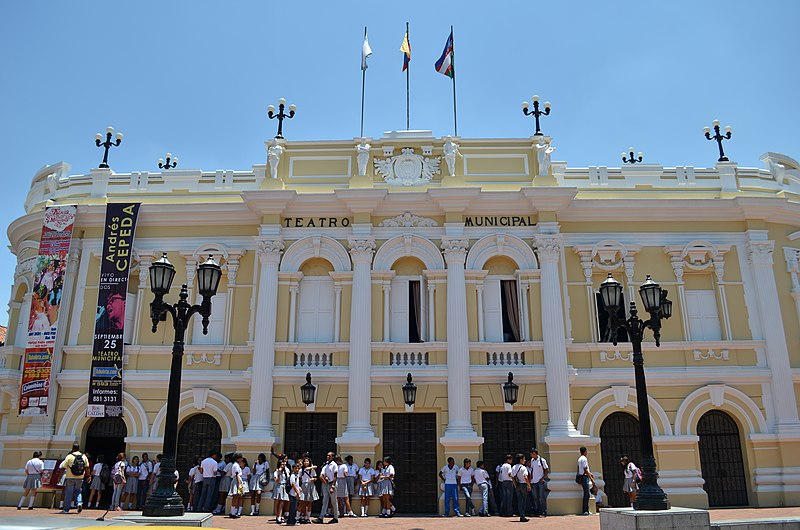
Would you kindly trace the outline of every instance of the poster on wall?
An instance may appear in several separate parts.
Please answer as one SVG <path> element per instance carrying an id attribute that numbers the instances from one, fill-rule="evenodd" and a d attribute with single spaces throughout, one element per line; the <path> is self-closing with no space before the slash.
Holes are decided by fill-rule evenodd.
<path id="1" fill-rule="evenodd" d="M 19 415 L 47 415 L 52 360 L 58 328 L 59 314 L 64 284 L 64 279 L 77 209 L 75 205 L 46 207 L 35 271 L 22 372 L 19 406 Z"/>
<path id="2" fill-rule="evenodd" d="M 123 404 L 122 399 L 123 345 L 128 280 L 134 235 L 139 208 L 139 203 L 110 203 L 107 207 L 97 304 L 89 387 L 88 417 L 122 417 Z"/>

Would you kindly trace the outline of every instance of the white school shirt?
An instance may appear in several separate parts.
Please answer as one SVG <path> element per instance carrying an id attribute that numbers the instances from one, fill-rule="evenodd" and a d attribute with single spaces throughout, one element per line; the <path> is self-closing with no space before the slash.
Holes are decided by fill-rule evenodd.
<path id="1" fill-rule="evenodd" d="M 195 479 L 197 475 L 198 471 L 197 466 L 193 466 L 188 472 L 188 478 L 192 479 Z M 194 484 L 194 480 L 192 481 Z"/>
<path id="2" fill-rule="evenodd" d="M 525 477 L 529 476 L 529 472 L 527 467 L 522 464 L 516 464 L 512 470 L 512 476 L 517 480 L 517 484 L 521 484 L 526 483 Z"/>
<path id="3" fill-rule="evenodd" d="M 224 472 L 225 476 L 229 477 L 233 477 L 234 476 L 232 472 L 233 468 L 234 465 L 238 466 L 238 464 L 234 463 L 227 463 L 224 468 Z M 239 471 L 241 472 L 241 467 L 239 467 Z"/>
<path id="4" fill-rule="evenodd" d="M 637 469 L 634 463 L 630 462 L 629 462 L 625 469 L 624 473 L 624 477 L 627 479 L 633 478 L 636 470 Z"/>
<path id="5" fill-rule="evenodd" d="M 289 496 L 294 497 L 298 496 L 295 490 L 295 487 L 300 488 L 299 480 L 297 474 L 291 473 L 289 481 L 290 486 L 289 489 Z"/>
<path id="6" fill-rule="evenodd" d="M 139 480 L 148 480 L 149 476 L 153 469 L 152 461 L 148 460 L 147 462 L 142 462 L 140 465 L 140 473 Z"/>
<path id="7" fill-rule="evenodd" d="M 585 472 L 590 472 L 589 467 L 588 459 L 585 455 L 581 455 L 578 460 L 578 475 L 583 475 L 587 473 Z"/>
<path id="8" fill-rule="evenodd" d="M 383 475 L 389 478 L 383 479 L 386 480 L 390 480 L 394 478 L 395 474 L 395 468 L 390 464 L 383 469 Z"/>
<path id="9" fill-rule="evenodd" d="M 472 485 L 472 480 L 475 474 L 475 470 L 471 467 L 469 468 L 465 468 L 461 467 L 457 473 L 459 480 L 459 484 L 464 485 Z"/>
<path id="10" fill-rule="evenodd" d="M 283 472 L 279 469 L 276 469 L 273 475 L 275 482 L 279 484 L 288 484 L 288 473 L 291 473 L 287 470 L 287 472 Z"/>
<path id="11" fill-rule="evenodd" d="M 440 470 L 445 479 L 445 484 L 458 484 L 457 478 L 458 474 L 460 468 L 455 464 L 451 469 L 447 464 Z"/>
<path id="12" fill-rule="evenodd" d="M 340 479 L 344 479 L 348 476 L 349 472 L 348 466 L 346 464 L 342 464 L 338 466 L 337 474 L 337 478 Z"/>
<path id="13" fill-rule="evenodd" d="M 249 479 L 251 475 L 251 470 L 249 466 L 245 466 L 242 470 L 241 473 L 242 478 L 245 482 L 249 481 Z"/>
<path id="14" fill-rule="evenodd" d="M 225 474 L 227 467 L 223 459 L 222 461 L 218 462 L 217 465 L 217 469 L 216 476 L 220 477 L 225 475 Z"/>
<path id="15" fill-rule="evenodd" d="M 257 475 L 261 475 L 269 471 L 269 464 L 266 462 L 263 463 L 256 463 L 255 466 L 255 474 Z"/>
<path id="16" fill-rule="evenodd" d="M 300 479 L 302 485 L 308 484 L 311 480 L 313 478 L 317 476 L 316 472 L 317 471 L 313 469 L 309 470 L 303 469 L 305 470 L 301 470 Z"/>
<path id="17" fill-rule="evenodd" d="M 347 468 L 347 476 L 350 477 L 356 477 L 358 474 L 359 468 L 357 465 L 353 464 L 346 464 Z"/>
<path id="18" fill-rule="evenodd" d="M 42 460 L 38 458 L 33 458 L 26 462 L 25 468 L 26 474 L 30 475 L 33 474 L 41 474 L 44 468 L 44 464 Z"/>
<path id="19" fill-rule="evenodd" d="M 212 478 L 216 477 L 218 466 L 217 461 L 210 457 L 206 457 L 200 464 L 203 478 Z M 160 468 L 160 463 L 157 463 L 154 469 L 154 473 L 156 473 L 156 468 Z"/>
<path id="20" fill-rule="evenodd" d="M 481 468 L 477 468 L 474 472 L 475 482 L 479 485 L 485 483 L 489 481 L 489 474 L 486 470 Z"/>
<path id="21" fill-rule="evenodd" d="M 102 468 L 104 464 L 102 463 L 96 463 L 93 467 L 92 474 L 93 478 L 95 476 L 99 476 L 102 470 Z M 26 472 L 28 468 L 26 463 Z"/>
<path id="22" fill-rule="evenodd" d="M 536 460 L 531 460 L 530 464 L 531 476 L 531 483 L 537 483 L 541 481 L 544 477 L 545 471 L 549 468 L 546 461 L 543 457 L 539 456 Z"/>
<path id="23" fill-rule="evenodd" d="M 242 475 L 242 469 L 240 465 L 238 463 L 234 462 L 234 463 L 230 464 L 230 475 L 233 479 L 234 478 L 238 475 Z"/>
<path id="24" fill-rule="evenodd" d="M 359 478 L 361 482 L 368 482 L 372 481 L 377 474 L 374 468 L 369 467 L 371 468 L 361 467 L 358 472 Z"/>
<path id="25" fill-rule="evenodd" d="M 140 466 L 127 465 L 125 469 L 126 474 L 126 478 L 128 473 L 139 473 L 140 471 Z M 138 481 L 138 477 L 130 477 L 132 478 L 136 478 Z"/>
<path id="26" fill-rule="evenodd" d="M 160 462 L 156 462 L 154 465 L 153 472 L 153 477 L 157 477 L 160 470 Z"/>
<path id="27" fill-rule="evenodd" d="M 598 489 L 595 495 L 595 500 L 596 504 L 604 504 L 604 495 L 602 491 Z"/>
<path id="28" fill-rule="evenodd" d="M 508 462 L 501 464 L 498 479 L 498 481 L 502 482 L 507 481 L 511 481 L 512 466 Z"/>
<path id="29" fill-rule="evenodd" d="M 203 474 L 201 469 L 199 465 L 192 469 L 195 470 L 193 483 L 195 484 L 200 483 L 203 481 Z"/>
<path id="30" fill-rule="evenodd" d="M 338 465 L 333 461 L 325 464 L 322 470 L 322 472 L 328 481 L 328 483 L 332 483 L 336 480 L 338 472 Z"/>

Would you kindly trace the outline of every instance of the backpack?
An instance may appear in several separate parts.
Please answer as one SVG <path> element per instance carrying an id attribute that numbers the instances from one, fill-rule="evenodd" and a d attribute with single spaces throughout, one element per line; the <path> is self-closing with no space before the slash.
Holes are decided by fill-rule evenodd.
<path id="1" fill-rule="evenodd" d="M 111 476 L 111 472 L 109 467 L 107 464 L 103 464 L 101 470 L 99 474 L 100 480 L 102 484 L 106 485 L 110 482 Z"/>
<path id="2" fill-rule="evenodd" d="M 637 467 L 635 471 L 635 473 L 634 477 L 637 484 L 640 484 L 642 481 L 642 474 L 641 469 Z"/>
<path id="3" fill-rule="evenodd" d="M 80 452 L 73 454 L 74 457 L 73 462 L 69 468 L 72 475 L 77 476 L 83 476 L 85 472 L 85 464 L 83 456 Z"/>

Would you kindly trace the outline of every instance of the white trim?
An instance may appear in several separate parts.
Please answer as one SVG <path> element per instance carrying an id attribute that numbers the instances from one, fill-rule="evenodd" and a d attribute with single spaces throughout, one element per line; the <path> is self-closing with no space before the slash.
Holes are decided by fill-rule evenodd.
<path id="1" fill-rule="evenodd" d="M 426 238 L 418 235 L 405 233 L 393 237 L 384 242 L 375 253 L 373 263 L 373 271 L 389 271 L 397 260 L 410 256 L 421 260 L 427 270 L 443 270 L 445 266 L 441 251 L 433 242 Z"/>
<path id="2" fill-rule="evenodd" d="M 636 406 L 636 392 L 634 388 L 628 387 L 627 396 L 628 400 L 625 407 L 619 407 L 615 399 L 615 388 L 611 387 L 597 393 L 584 405 L 579 416 L 577 428 L 581 433 L 592 436 L 599 436 L 600 425 L 604 419 L 614 411 L 623 411 L 627 412 L 638 418 L 638 412 Z M 652 413 L 654 436 L 671 436 L 673 432 L 668 416 L 662 407 L 652 396 L 648 396 L 648 403 Z M 605 412 L 612 407 L 616 407 L 615 410 Z M 592 410 L 599 405 L 603 405 L 596 410 Z"/>
<path id="3" fill-rule="evenodd" d="M 325 236 L 309 236 L 293 242 L 284 253 L 280 266 L 280 272 L 298 272 L 305 261 L 312 258 L 323 258 L 330 262 L 336 272 L 350 271 L 351 267 L 349 254 L 343 245 L 333 238 Z"/>
<path id="4" fill-rule="evenodd" d="M 745 423 L 751 433 L 768 433 L 767 422 L 759 408 L 751 398 L 738 389 L 724 385 L 724 404 L 728 406 L 713 406 L 711 397 L 712 386 L 706 385 L 692 392 L 683 400 L 676 413 L 675 422 L 676 435 L 689 434 L 696 434 L 696 425 L 697 421 L 695 418 L 706 405 L 712 405 L 712 408 L 729 412 L 733 409 L 738 418 Z M 708 396 L 707 398 L 695 403 L 692 402 L 703 396 Z M 740 402 L 738 403 L 730 398 L 734 397 Z"/>
<path id="5" fill-rule="evenodd" d="M 133 395 L 123 391 L 123 414 L 122 418 L 128 430 L 128 436 L 141 437 L 149 437 L 149 425 L 146 410 Z M 88 404 L 89 393 L 85 393 L 72 402 L 59 423 L 57 436 L 70 436 L 79 437 L 85 424 L 91 418 L 85 417 Z"/>
<path id="6" fill-rule="evenodd" d="M 209 390 L 205 407 L 199 410 L 195 407 L 193 390 L 189 389 L 181 393 L 179 401 L 182 404 L 179 411 L 179 423 L 191 415 L 186 413 L 190 411 L 200 412 L 208 410 L 216 412 L 216 416 L 212 414 L 220 423 L 223 428 L 223 438 L 231 438 L 241 435 L 244 430 L 241 414 L 237 409 L 232 401 L 224 395 L 214 390 Z M 154 418 L 151 430 L 152 435 L 156 437 L 163 436 L 164 423 L 166 419 L 166 402 Z M 215 400 L 218 404 L 211 402 Z"/>
<path id="7" fill-rule="evenodd" d="M 531 246 L 515 235 L 507 234 L 492 234 L 482 238 L 471 247 L 468 253 L 465 266 L 467 270 L 482 270 L 488 260 L 496 256 L 504 256 L 513 260 L 519 270 L 539 270 L 539 265 Z"/>

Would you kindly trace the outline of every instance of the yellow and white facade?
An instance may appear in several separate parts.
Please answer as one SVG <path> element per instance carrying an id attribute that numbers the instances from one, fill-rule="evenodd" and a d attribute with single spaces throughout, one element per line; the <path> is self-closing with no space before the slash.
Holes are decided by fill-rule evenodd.
<path id="1" fill-rule="evenodd" d="M 10 302 L 8 344 L 0 349 L 0 499 L 16 502 L 23 479 L 21 470 L 33 450 L 60 455 L 76 440 L 84 444 L 91 421 L 85 414 L 105 209 L 107 202 L 141 202 L 128 300 L 124 377 L 125 444 L 130 454 L 161 451 L 172 334 L 169 322 L 150 332 L 148 266 L 165 251 L 178 270 L 174 285 L 193 284 L 197 262 L 212 252 L 225 269 L 213 306 L 209 336 L 200 334 L 197 322 L 188 330 L 180 422 L 203 412 L 220 425 L 222 448 L 251 454 L 285 450 L 286 414 L 307 412 L 299 393 L 309 371 L 317 388 L 314 412 L 335 413 L 338 452 L 379 459 L 386 451 L 385 414 L 406 413 L 401 387 L 410 371 L 419 390 L 412 414 L 435 414 L 435 473 L 447 457 L 481 459 L 490 433 L 484 431 L 484 412 L 508 412 L 501 389 L 510 371 L 521 388 L 512 412 L 532 412 L 535 436 L 525 444 L 539 447 L 552 467 L 549 513 L 577 513 L 581 493 L 573 479 L 580 445 L 587 446 L 593 471 L 603 478 L 601 426 L 612 413 L 637 414 L 629 342 L 605 343 L 595 295 L 609 272 L 624 285 L 628 301 L 648 274 L 670 292 L 674 317 L 663 323 L 661 348 L 643 344 L 660 483 L 675 506 L 707 506 L 697 422 L 710 410 L 723 411 L 738 428 L 747 502 L 755 507 L 800 504 L 800 165 L 776 152 L 763 155 L 768 169 L 744 168 L 728 161 L 709 168 L 645 166 L 574 168 L 555 160 L 543 168 L 535 146 L 552 139 L 444 139 L 409 131 L 366 141 L 272 141 L 268 162 L 244 171 L 175 170 L 121 174 L 102 168 L 81 176 L 62 163 L 43 168 L 34 177 L 23 215 L 7 229 L 18 263 Z M 44 207 L 48 204 L 79 205 L 62 304 L 49 417 L 31 418 L 16 416 L 24 332 Z M 447 141 L 459 144 L 452 170 L 442 154 Z M 385 176 L 394 156 L 394 179 Z"/>

